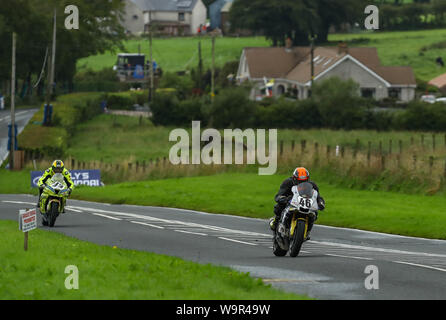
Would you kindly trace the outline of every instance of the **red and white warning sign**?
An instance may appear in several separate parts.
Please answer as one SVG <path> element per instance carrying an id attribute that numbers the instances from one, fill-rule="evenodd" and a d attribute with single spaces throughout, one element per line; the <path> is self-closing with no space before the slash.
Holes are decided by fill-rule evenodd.
<path id="1" fill-rule="evenodd" d="M 22 230 L 23 232 L 27 232 L 37 228 L 37 218 L 36 209 L 33 209 L 29 210 L 20 210 L 19 213 L 19 230 Z"/>

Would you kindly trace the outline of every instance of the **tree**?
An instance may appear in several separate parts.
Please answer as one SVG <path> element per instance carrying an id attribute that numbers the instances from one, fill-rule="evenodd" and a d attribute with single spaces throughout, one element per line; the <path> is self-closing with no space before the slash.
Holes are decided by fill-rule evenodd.
<path id="1" fill-rule="evenodd" d="M 352 24 L 362 17 L 366 2 L 365 0 L 283 0 L 279 1 L 261 0 L 235 0 L 230 13 L 231 24 L 233 28 L 245 28 L 254 31 L 262 31 L 265 36 L 273 41 L 273 46 L 284 45 L 286 37 L 292 38 L 294 45 L 304 45 L 309 43 L 308 36 L 317 34 L 319 42 L 326 42 L 330 26 L 339 26 L 346 22 Z"/>
<path id="2" fill-rule="evenodd" d="M 95 1 L 81 0 L 2 0 L 0 10 L 0 34 L 0 39 L 2 46 L 0 53 L 0 80 L 6 80 L 10 79 L 11 53 L 11 35 L 13 31 L 18 34 L 17 55 L 17 77 L 21 79 L 31 79 L 31 75 L 39 76 L 47 48 L 51 48 L 54 7 L 57 11 L 57 39 L 55 80 L 60 83 L 65 81 L 72 82 L 76 69 L 76 63 L 78 59 L 103 52 L 121 46 L 121 41 L 124 36 L 124 31 L 119 22 L 124 6 L 120 0 L 99 0 Z M 80 13 L 80 30 L 66 30 L 64 23 L 67 16 L 64 12 L 67 5 L 76 5 Z"/>

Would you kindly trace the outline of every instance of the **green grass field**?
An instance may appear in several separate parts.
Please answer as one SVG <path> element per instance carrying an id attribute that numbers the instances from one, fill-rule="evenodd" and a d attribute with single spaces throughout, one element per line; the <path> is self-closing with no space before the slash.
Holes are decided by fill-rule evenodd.
<path id="1" fill-rule="evenodd" d="M 82 161 L 102 160 L 106 163 L 120 163 L 126 161 L 141 161 L 168 156 L 170 149 L 175 143 L 169 141 L 169 134 L 174 127 L 155 126 L 145 118 L 141 124 L 138 117 L 115 116 L 103 114 L 89 121 L 79 124 L 69 142 L 69 146 L 66 153 L 76 159 Z M 299 149 L 301 140 L 306 140 L 309 145 L 316 142 L 320 145 L 355 147 L 357 138 L 360 142 L 361 151 L 367 151 L 369 140 L 372 144 L 372 151 L 377 151 L 381 141 L 383 151 L 387 153 L 392 139 L 392 151 L 396 153 L 399 149 L 399 140 L 403 142 L 403 149 L 411 148 L 411 138 L 414 142 L 414 147 L 420 147 L 423 135 L 424 153 L 428 154 L 433 149 L 433 140 L 432 133 L 426 132 L 416 132 L 400 131 L 380 132 L 369 130 L 354 130 L 350 131 L 322 129 L 298 130 L 278 129 L 278 141 L 284 141 L 285 148 L 291 148 L 291 142 L 295 140 L 295 147 Z M 438 155 L 446 155 L 446 134 L 436 134 L 435 141 Z M 191 126 L 183 128 L 190 131 Z"/>
<path id="2" fill-rule="evenodd" d="M 17 222 L 9 221 L 0 221 L 0 232 L 2 236 L 0 247 L 0 300 L 164 300 L 249 300 L 306 299 L 306 297 L 282 292 L 264 284 L 260 279 L 253 279 L 246 273 L 240 273 L 226 267 L 199 264 L 172 257 L 145 252 L 98 245 L 68 237 L 57 233 L 37 229 L 29 232 L 29 251 L 23 251 L 23 233 L 18 230 Z M 66 290 L 65 283 L 66 279 L 73 271 L 65 272 L 67 266 L 77 266 L 79 279 L 78 289 Z"/>
<path id="3" fill-rule="evenodd" d="M 157 38 L 153 39 L 153 58 L 165 72 L 167 71 L 172 72 L 190 69 L 198 67 L 198 44 L 201 40 L 203 64 L 205 68 L 210 68 L 212 63 L 211 50 L 211 37 L 184 37 L 182 38 Z M 248 47 L 269 46 L 270 42 L 263 37 L 234 38 L 230 37 L 216 38 L 215 62 L 216 66 L 221 67 L 228 61 L 239 60 L 243 48 Z M 108 52 L 103 54 L 89 57 L 79 60 L 77 67 L 78 72 L 89 68 L 93 70 L 100 70 L 104 68 L 111 68 L 117 62 L 117 52 Z M 127 53 L 138 53 L 138 45 L 143 53 L 149 58 L 149 43 L 148 39 L 143 38 L 124 41 L 124 45 Z"/>
<path id="4" fill-rule="evenodd" d="M 443 56 L 445 46 L 446 29 L 431 30 L 390 32 L 366 32 L 351 34 L 330 34 L 328 40 L 333 45 L 340 41 L 348 41 L 350 46 L 359 46 L 376 47 L 380 58 L 383 65 L 393 66 L 408 65 L 413 67 L 416 77 L 427 82 L 437 76 L 446 72 L 446 67 L 442 68 L 436 65 L 435 60 L 438 56 Z M 189 69 L 198 65 L 198 37 L 188 37 L 184 38 L 175 38 L 155 39 L 153 43 L 154 53 L 154 60 L 158 62 L 164 71 L 176 71 Z M 222 66 L 226 61 L 239 60 L 243 48 L 248 47 L 270 46 L 271 42 L 262 37 L 250 37 L 238 38 L 225 37 L 216 39 L 216 66 Z M 94 70 L 99 70 L 105 68 L 111 68 L 116 62 L 117 53 L 107 52 L 107 53 L 82 59 L 78 63 L 78 72 L 90 68 Z M 149 51 L 147 39 L 134 40 L 136 39 L 123 42 L 127 52 L 132 53 L 138 53 L 138 44 L 141 48 L 141 52 L 148 56 Z M 203 63 L 206 68 L 211 66 L 211 39 L 205 36 L 202 40 L 202 47 Z"/>
<path id="5" fill-rule="evenodd" d="M 383 65 L 392 66 L 411 66 L 414 70 L 416 77 L 421 80 L 428 81 L 446 72 L 446 67 L 439 67 L 435 62 L 436 58 L 440 56 L 444 57 L 444 49 L 446 46 L 446 29 L 438 29 L 434 30 L 409 31 L 391 32 L 368 32 L 353 34 L 334 34 L 329 36 L 329 41 L 333 42 L 348 41 L 350 46 L 359 46 L 376 47 L 381 61 Z"/>

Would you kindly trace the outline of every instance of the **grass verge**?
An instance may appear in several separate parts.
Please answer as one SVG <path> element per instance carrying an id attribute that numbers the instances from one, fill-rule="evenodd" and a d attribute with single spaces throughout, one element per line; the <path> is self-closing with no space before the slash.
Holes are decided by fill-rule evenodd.
<path id="1" fill-rule="evenodd" d="M 260 176 L 255 173 L 227 173 L 216 175 L 122 183 L 99 188 L 77 187 L 71 196 L 76 199 L 117 204 L 128 204 L 173 207 L 217 213 L 231 214 L 250 217 L 263 218 L 271 217 L 274 204 L 273 198 L 286 175 Z M 383 191 L 354 190 L 321 181 L 325 174 L 312 171 L 312 177 L 318 184 L 327 204 L 326 210 L 320 214 L 318 224 L 359 229 L 418 237 L 446 239 L 446 214 L 444 210 L 446 206 L 446 198 L 442 196 L 428 196 L 420 194 L 405 194 L 397 192 Z M 3 169 L 0 173 L 0 193 L 36 193 L 29 186 L 29 173 L 8 173 Z M 15 184 L 10 181 L 21 181 Z"/>
<path id="2" fill-rule="evenodd" d="M 200 300 L 204 299 L 217 300 L 235 300 L 244 299 L 249 300 L 306 299 L 306 297 L 282 292 L 264 284 L 260 279 L 253 279 L 246 273 L 240 273 L 226 267 L 220 267 L 189 262 L 178 258 L 138 251 L 98 245 L 78 240 L 56 233 L 37 229 L 30 232 L 30 247 L 26 253 L 23 249 L 23 234 L 18 229 L 17 223 L 12 221 L 0 221 L 0 233 L 4 236 L 0 246 L 0 299 L 26 299 L 49 300 L 56 299 L 115 300 L 139 299 L 156 300 Z M 65 288 L 65 281 L 69 274 L 65 274 L 65 268 L 69 265 L 77 266 L 79 274 L 79 290 L 69 290 Z"/>
<path id="3" fill-rule="evenodd" d="M 74 198 L 93 201 L 122 204 L 129 204 L 173 207 L 261 218 L 271 217 L 274 203 L 273 198 L 286 175 L 262 176 L 255 174 L 246 174 L 228 173 L 210 176 L 170 179 L 111 185 L 103 188 L 90 188 L 86 187 L 78 188 L 73 194 Z M 446 224 L 446 214 L 444 210 L 446 203 L 446 198 L 439 196 L 409 195 L 394 192 L 354 190 L 334 186 L 317 180 L 317 175 L 313 175 L 314 179 L 318 182 L 321 192 L 327 203 L 327 209 L 321 213 L 317 223 L 327 225 L 352 228 L 419 237 L 446 239 L 446 232 L 444 228 Z"/>

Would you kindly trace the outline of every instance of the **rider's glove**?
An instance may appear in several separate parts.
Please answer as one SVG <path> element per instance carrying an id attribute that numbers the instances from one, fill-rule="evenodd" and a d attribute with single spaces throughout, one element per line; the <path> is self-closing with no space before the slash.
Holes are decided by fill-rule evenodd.
<path id="1" fill-rule="evenodd" d="M 318 206 L 320 211 L 321 209 L 321 211 L 325 209 L 325 202 L 323 198 L 321 196 L 318 200 Z"/>
<path id="2" fill-rule="evenodd" d="M 288 203 L 289 199 L 289 197 L 284 196 L 280 196 L 277 200 L 278 203 L 284 205 Z"/>
<path id="3" fill-rule="evenodd" d="M 72 192 L 72 190 L 70 187 L 68 190 L 68 196 L 70 196 Z"/>

